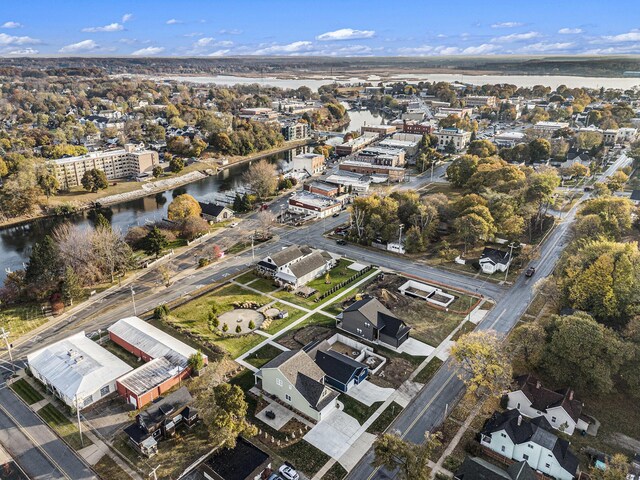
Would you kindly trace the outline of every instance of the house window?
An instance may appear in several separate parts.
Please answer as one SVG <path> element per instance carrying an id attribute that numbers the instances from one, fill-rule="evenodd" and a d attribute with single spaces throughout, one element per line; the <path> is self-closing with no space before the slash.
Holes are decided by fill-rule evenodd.
<path id="1" fill-rule="evenodd" d="M 276 384 L 281 387 L 283 386 L 283 382 L 280 378 L 276 378 Z"/>
<path id="2" fill-rule="evenodd" d="M 286 400 L 290 402 L 292 401 L 292 399 L 290 395 L 286 394 L 285 397 Z"/>
<path id="3" fill-rule="evenodd" d="M 521 408 L 521 404 L 519 403 L 517 403 L 517 409 L 519 410 Z"/>
<path id="4" fill-rule="evenodd" d="M 505 433 L 501 433 L 501 436 L 504 438 L 508 437 L 507 436 Z"/>
<path id="5" fill-rule="evenodd" d="M 501 446 L 501 452 L 505 452 L 506 451 L 506 447 L 504 446 L 505 445 Z"/>
<path id="6" fill-rule="evenodd" d="M 524 460 L 528 460 L 529 458 L 529 456 L 525 454 L 523 454 L 523 458 Z"/>
<path id="7" fill-rule="evenodd" d="M 554 415 L 551 419 L 551 420 L 554 424 L 556 422 L 556 418 Z"/>
<path id="8" fill-rule="evenodd" d="M 370 323 L 369 322 L 365 322 L 364 325 L 365 327 L 369 327 L 370 325 Z"/>
<path id="9" fill-rule="evenodd" d="M 110 388 L 108 384 L 100 389 L 100 394 L 101 396 L 105 396 L 105 395 L 109 394 L 110 390 Z"/>
<path id="10" fill-rule="evenodd" d="M 528 444 L 528 446 L 527 444 L 528 448 L 533 449 L 534 448 L 532 444 Z"/>
<path id="11" fill-rule="evenodd" d="M 362 335 L 363 334 L 363 330 L 359 328 L 356 329 L 358 334 Z"/>
<path id="12" fill-rule="evenodd" d="M 545 466 L 546 468 L 550 468 L 550 464 L 548 463 L 546 463 Z"/>

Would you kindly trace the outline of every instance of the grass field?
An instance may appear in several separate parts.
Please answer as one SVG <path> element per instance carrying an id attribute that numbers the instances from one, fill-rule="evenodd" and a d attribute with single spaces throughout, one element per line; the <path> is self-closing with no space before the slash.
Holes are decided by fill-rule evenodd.
<path id="1" fill-rule="evenodd" d="M 399 308 L 393 311 L 400 318 L 412 327 L 411 336 L 436 348 L 464 319 L 465 315 L 445 311 L 430 307 L 420 300 L 413 300 L 409 306 Z"/>
<path id="2" fill-rule="evenodd" d="M 383 433 L 393 421 L 400 413 L 404 409 L 397 402 L 393 402 L 387 406 L 387 407 L 371 424 L 368 428 L 366 432 L 377 435 Z"/>
<path id="3" fill-rule="evenodd" d="M 79 432 L 75 423 L 72 422 L 52 404 L 47 404 L 37 412 L 53 430 L 57 432 L 74 450 L 79 450 L 84 447 L 88 446 L 92 444 L 91 440 L 83 434 L 83 443 L 81 442 Z"/>
<path id="4" fill-rule="evenodd" d="M 106 479 L 125 479 L 130 478 L 128 474 L 108 455 L 106 454 L 92 467 L 100 477 Z"/>
<path id="5" fill-rule="evenodd" d="M 136 356 L 125 350 L 114 342 L 110 340 L 106 340 L 100 345 L 130 366 L 136 368 L 141 365 Z"/>
<path id="6" fill-rule="evenodd" d="M 342 480 L 348 473 L 340 463 L 336 462 L 325 474 L 322 478 L 322 480 Z"/>
<path id="7" fill-rule="evenodd" d="M 443 361 L 436 357 L 434 357 L 427 364 L 418 374 L 414 379 L 415 382 L 426 384 L 432 378 L 443 363 Z"/>
<path id="8" fill-rule="evenodd" d="M 257 368 L 260 368 L 268 362 L 284 351 L 270 344 L 267 344 L 262 347 L 253 353 L 249 356 L 245 358 L 245 361 L 250 364 Z"/>
<path id="9" fill-rule="evenodd" d="M 294 308 L 280 303 L 275 303 L 272 307 L 287 311 L 290 315 L 286 318 L 280 319 L 273 319 L 269 327 L 265 331 L 272 335 L 277 333 L 303 316 L 306 312 Z"/>
<path id="10" fill-rule="evenodd" d="M 302 440 L 294 444 L 279 451 L 279 453 L 293 462 L 297 469 L 302 471 L 306 475 L 311 478 L 329 461 L 330 457 L 326 454 L 304 440 Z"/>
<path id="11" fill-rule="evenodd" d="M 47 318 L 43 316 L 42 310 L 39 305 L 29 304 L 4 308 L 0 310 L 0 326 L 5 328 L 6 331 L 10 332 L 10 342 L 14 339 L 19 337 L 47 322 Z"/>
<path id="12" fill-rule="evenodd" d="M 345 413 L 355 418 L 361 425 L 381 406 L 383 402 L 376 402 L 369 406 L 366 405 L 345 394 L 341 394 L 338 400 L 343 403 Z"/>
<path id="13" fill-rule="evenodd" d="M 44 399 L 43 395 L 42 395 L 30 385 L 25 379 L 20 379 L 15 382 L 11 384 L 10 388 L 18 395 L 28 404 L 31 405 L 40 401 Z"/>

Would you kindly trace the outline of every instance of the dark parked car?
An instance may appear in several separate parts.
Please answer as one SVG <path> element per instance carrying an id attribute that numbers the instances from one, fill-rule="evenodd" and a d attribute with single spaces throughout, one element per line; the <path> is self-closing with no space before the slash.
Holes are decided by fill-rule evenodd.
<path id="1" fill-rule="evenodd" d="M 338 217 L 341 215 L 339 214 L 341 213 L 337 212 L 333 214 L 332 217 Z"/>
<path id="2" fill-rule="evenodd" d="M 530 267 L 525 271 L 525 276 L 529 278 L 533 276 L 534 275 L 536 270 L 534 266 Z"/>
<path id="3" fill-rule="evenodd" d="M 339 245 L 347 245 L 347 241 L 343 239 L 339 239 L 335 242 Z"/>

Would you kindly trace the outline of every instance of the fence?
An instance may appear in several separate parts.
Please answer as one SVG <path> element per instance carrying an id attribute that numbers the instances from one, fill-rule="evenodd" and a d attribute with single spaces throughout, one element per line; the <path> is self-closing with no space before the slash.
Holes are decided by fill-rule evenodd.
<path id="1" fill-rule="evenodd" d="M 335 285 L 330 289 L 322 294 L 313 301 L 316 303 L 331 295 L 345 286 L 348 285 L 371 270 L 373 267 L 370 265 L 367 266 L 355 274 L 351 277 Z"/>

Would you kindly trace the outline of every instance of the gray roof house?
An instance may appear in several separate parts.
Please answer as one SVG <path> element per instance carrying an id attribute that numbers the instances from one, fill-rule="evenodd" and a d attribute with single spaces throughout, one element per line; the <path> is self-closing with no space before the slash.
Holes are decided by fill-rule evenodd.
<path id="1" fill-rule="evenodd" d="M 220 222 L 234 217 L 234 211 L 223 205 L 215 205 L 217 204 L 199 202 L 201 209 L 201 217 L 206 220 L 210 222 Z"/>
<path id="2" fill-rule="evenodd" d="M 578 473 L 579 462 L 577 458 L 569 449 L 569 442 L 556 436 L 552 431 L 553 429 L 547 420 L 542 416 L 529 420 L 525 418 L 514 408 L 501 413 L 495 412 L 485 425 L 481 433 L 481 444 L 484 448 L 510 460 L 521 461 L 526 461 L 529 466 L 545 475 L 561 480 L 572 480 Z"/>
<path id="3" fill-rule="evenodd" d="M 281 401 L 315 421 L 320 421 L 332 412 L 337 406 L 338 393 L 325 385 L 325 373 L 304 350 L 283 352 L 263 366 L 255 375 L 257 386 L 267 393 L 276 397 Z"/>
<path id="4" fill-rule="evenodd" d="M 369 373 L 368 366 L 339 352 L 330 349 L 331 347 L 326 340 L 321 342 L 313 342 L 307 345 L 303 348 L 321 369 L 325 374 L 325 383 L 330 385 L 341 392 L 346 392 L 353 386 L 365 380 Z"/>
<path id="5" fill-rule="evenodd" d="M 272 276 L 279 285 L 297 288 L 327 272 L 335 266 L 336 262 L 334 258 L 326 252 L 321 250 L 314 250 L 307 246 L 302 246 L 292 245 L 261 260 L 256 267 L 259 273 Z"/>
<path id="6" fill-rule="evenodd" d="M 462 464 L 456 472 L 454 476 L 455 480 L 536 480 L 536 476 L 534 472 L 525 461 L 516 462 L 508 466 L 506 470 L 494 465 L 479 457 L 471 457 L 467 456 Z"/>
<path id="7" fill-rule="evenodd" d="M 384 344 L 391 347 L 396 348 L 409 338 L 410 327 L 406 325 L 404 321 L 398 318 L 380 302 L 375 298 L 371 297 L 367 297 L 357 301 L 345 309 L 338 317 L 337 328 L 345 331 L 371 342 Z"/>
<path id="8" fill-rule="evenodd" d="M 479 263 L 483 273 L 492 274 L 499 271 L 504 273 L 512 261 L 510 253 L 497 249 L 486 247 L 483 251 L 479 261 Z"/>

